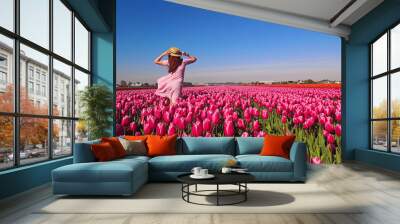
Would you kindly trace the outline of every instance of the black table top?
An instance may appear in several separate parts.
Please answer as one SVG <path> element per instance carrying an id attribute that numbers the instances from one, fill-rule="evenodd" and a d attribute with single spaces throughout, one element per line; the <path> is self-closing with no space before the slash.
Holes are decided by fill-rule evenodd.
<path id="1" fill-rule="evenodd" d="M 215 177 L 211 179 L 194 179 L 189 176 L 193 173 L 188 173 L 186 174 L 178 175 L 177 180 L 183 183 L 190 184 L 227 184 L 246 183 L 251 182 L 255 180 L 255 178 L 253 175 L 246 173 L 245 174 L 241 173 L 229 173 L 225 174 L 219 173 L 212 173 Z"/>

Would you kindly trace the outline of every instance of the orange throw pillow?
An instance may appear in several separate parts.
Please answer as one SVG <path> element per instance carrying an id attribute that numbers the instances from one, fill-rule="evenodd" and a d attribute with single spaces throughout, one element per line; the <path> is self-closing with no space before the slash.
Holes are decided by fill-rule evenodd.
<path id="1" fill-rule="evenodd" d="M 146 141 L 147 137 L 148 137 L 147 135 L 139 136 L 130 136 L 126 135 L 122 137 L 125 139 L 131 141 L 138 141 L 136 140 Z"/>
<path id="2" fill-rule="evenodd" d="M 119 137 L 103 137 L 101 140 L 101 142 L 109 142 L 112 147 L 114 151 L 117 158 L 125 157 L 126 155 L 126 151 L 123 146 L 120 142 L 118 138 Z"/>
<path id="3" fill-rule="evenodd" d="M 111 144 L 107 142 L 102 142 L 104 143 L 94 144 L 91 145 L 91 149 L 97 161 L 103 162 L 104 161 L 109 161 L 117 158 L 117 155 L 116 157 L 115 152 Z"/>
<path id="4" fill-rule="evenodd" d="M 148 152 L 148 156 L 155 157 L 155 156 L 168 155 L 176 155 L 176 145 L 177 135 L 167 136 L 148 135 L 147 140 Z"/>
<path id="5" fill-rule="evenodd" d="M 263 149 L 262 147 L 260 155 L 265 156 L 278 156 L 283 157 L 289 159 L 290 149 L 292 145 L 295 140 L 295 135 L 283 136 L 265 135 L 264 140 Z"/>

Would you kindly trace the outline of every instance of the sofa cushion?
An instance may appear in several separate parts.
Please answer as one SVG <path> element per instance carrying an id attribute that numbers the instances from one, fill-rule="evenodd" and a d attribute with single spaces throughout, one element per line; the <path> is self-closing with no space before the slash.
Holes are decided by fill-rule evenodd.
<path id="1" fill-rule="evenodd" d="M 171 155 L 175 155 L 177 151 L 177 145 L 176 141 L 177 139 L 177 135 L 168 136 L 148 135 L 146 142 L 147 142 L 148 152 L 148 156 L 154 157 L 155 156 Z"/>
<path id="2" fill-rule="evenodd" d="M 178 172 L 190 172 L 193 167 L 202 167 L 214 172 L 218 171 L 226 164 L 229 159 L 236 159 L 230 155 L 221 155 L 209 154 L 207 155 L 184 155 L 164 156 L 154 157 L 149 160 L 149 170 L 154 172 L 155 171 L 160 171 L 167 172 L 171 171 Z"/>
<path id="3" fill-rule="evenodd" d="M 207 154 L 216 154 L 235 155 L 235 143 L 233 137 L 220 137 L 216 138 L 204 137 L 183 137 L 181 140 L 182 154 L 190 155 Z"/>
<path id="4" fill-rule="evenodd" d="M 265 135 L 264 140 L 264 144 L 262 149 L 260 155 L 265 156 L 278 156 L 283 157 L 289 159 L 290 150 L 292 145 L 295 140 L 296 136 L 292 135 L 281 136 L 271 135 Z"/>
<path id="5" fill-rule="evenodd" d="M 100 140 L 103 142 L 106 142 L 110 144 L 112 147 L 114 151 L 117 158 L 121 158 L 126 156 L 126 152 L 118 137 L 104 137 Z"/>
<path id="6" fill-rule="evenodd" d="M 94 162 L 97 160 L 96 159 L 92 151 L 91 150 L 91 145 L 94 144 L 98 144 L 101 142 L 98 138 L 98 140 L 88 141 L 87 142 L 75 143 L 73 159 L 73 162 L 76 163 Z"/>
<path id="7" fill-rule="evenodd" d="M 238 161 L 241 168 L 247 168 L 249 172 L 292 172 L 293 170 L 293 164 L 291 160 L 276 156 L 270 156 L 250 155 L 239 155 L 235 157 Z"/>
<path id="8" fill-rule="evenodd" d="M 262 137 L 237 137 L 236 140 L 236 155 L 251 154 L 258 154 L 260 153 L 263 146 L 264 140 L 264 138 Z"/>
<path id="9" fill-rule="evenodd" d="M 113 160 L 119 157 L 115 154 L 115 151 L 110 143 L 106 142 L 103 142 L 98 144 L 93 144 L 91 145 L 91 149 L 96 159 L 96 161 L 100 161 L 101 162 Z"/>
<path id="10" fill-rule="evenodd" d="M 52 173 L 53 177 L 53 181 L 62 182 L 128 182 L 132 181 L 133 173 L 143 172 L 143 175 L 147 175 L 147 164 L 145 161 L 138 159 L 124 159 L 120 160 L 117 160 L 105 162 L 101 162 L 81 163 L 72 164 L 57 168 Z"/>

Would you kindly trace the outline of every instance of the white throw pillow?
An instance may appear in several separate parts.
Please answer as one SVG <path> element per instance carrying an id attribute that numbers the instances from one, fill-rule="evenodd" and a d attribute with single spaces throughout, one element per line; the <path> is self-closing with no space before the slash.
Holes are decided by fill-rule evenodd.
<path id="1" fill-rule="evenodd" d="M 137 155 L 146 156 L 147 154 L 147 150 L 144 141 L 140 140 L 135 140 L 133 141 L 127 140 L 123 138 L 119 138 L 120 141 L 123 147 L 126 151 L 127 155 Z"/>

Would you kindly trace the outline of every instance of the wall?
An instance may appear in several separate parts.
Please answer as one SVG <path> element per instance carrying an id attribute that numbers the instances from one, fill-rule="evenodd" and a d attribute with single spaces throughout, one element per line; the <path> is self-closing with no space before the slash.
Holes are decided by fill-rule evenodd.
<path id="1" fill-rule="evenodd" d="M 353 25 L 349 41 L 342 40 L 344 46 L 343 48 L 345 52 L 342 57 L 342 66 L 344 66 L 344 104 L 345 108 L 343 125 L 345 129 L 345 135 L 343 139 L 344 153 L 344 159 L 351 160 L 353 159 L 375 165 L 394 170 L 399 169 L 400 165 L 394 164 L 393 160 L 400 164 L 400 156 L 391 155 L 389 160 L 387 153 L 378 152 L 369 150 L 370 144 L 370 138 L 369 107 L 370 103 L 369 90 L 369 43 L 375 39 L 380 34 L 384 32 L 387 28 L 400 21 L 400 0 L 386 0 L 376 8 Z"/>

